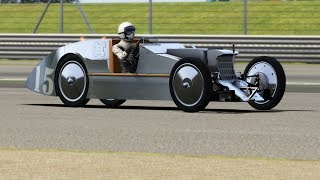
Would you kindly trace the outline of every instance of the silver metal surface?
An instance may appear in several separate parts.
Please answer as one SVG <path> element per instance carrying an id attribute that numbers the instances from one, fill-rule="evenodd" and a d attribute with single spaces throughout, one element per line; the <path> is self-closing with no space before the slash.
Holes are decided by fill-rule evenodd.
<path id="1" fill-rule="evenodd" d="M 87 40 L 69 44 L 58 49 L 61 51 L 61 56 L 62 56 L 69 53 L 77 54 L 86 59 L 91 60 L 96 60 L 94 61 L 100 60 L 105 61 L 109 60 L 109 39 L 97 39 L 93 40 Z"/>
<path id="2" fill-rule="evenodd" d="M 172 100 L 169 89 L 169 77 L 128 77 L 110 76 L 106 77 L 98 76 L 91 76 L 89 77 L 91 93 L 89 94 L 89 98 L 106 99 L 123 99 L 144 100 Z"/>
<path id="3" fill-rule="evenodd" d="M 248 84 L 244 81 L 240 80 L 235 81 L 231 81 L 219 80 L 218 82 L 222 85 L 226 87 L 228 87 L 229 90 L 233 90 L 235 93 L 235 95 L 239 97 L 242 101 L 246 102 L 250 100 L 260 101 L 264 101 L 264 100 L 258 93 L 252 92 L 252 93 L 247 95 L 245 91 L 241 90 L 242 88 L 244 89 L 248 88 Z"/>
<path id="4" fill-rule="evenodd" d="M 149 44 L 144 44 L 144 48 L 145 48 L 156 54 L 167 54 L 167 50 L 170 49 L 181 49 L 185 48 L 182 44 L 178 43 L 147 43 Z"/>
<path id="5" fill-rule="evenodd" d="M 265 62 L 258 62 L 252 66 L 248 72 L 247 76 L 259 75 L 259 84 L 260 84 L 259 88 L 260 90 L 269 89 L 271 97 L 273 97 L 277 88 L 277 83 L 278 83 L 277 79 L 277 75 L 274 69 L 269 63 Z M 254 84 L 256 80 L 256 77 L 249 77 L 248 79 L 247 77 L 247 82 Z M 265 101 L 261 102 L 256 102 L 259 104 L 263 104 L 268 102 L 269 101 Z M 263 91 L 259 92 L 262 93 L 262 92 Z"/>
<path id="6" fill-rule="evenodd" d="M 78 62 L 74 61 L 70 61 L 64 65 L 59 73 L 59 77 L 58 81 L 61 94 L 69 101 L 73 102 L 79 100 L 83 95 L 85 91 L 86 86 L 86 82 L 87 80 L 85 71 L 82 66 Z"/>
<path id="7" fill-rule="evenodd" d="M 40 62 L 32 71 L 29 75 L 25 84 L 25 87 L 35 92 L 42 94 L 54 96 L 56 95 L 54 85 L 54 81 L 55 69 L 57 65 L 58 60 L 57 58 L 58 50 L 53 52 L 48 56 L 41 61 Z"/>
<path id="8" fill-rule="evenodd" d="M 176 62 L 180 59 L 179 57 L 171 56 L 167 54 L 156 54 L 149 49 L 142 47 L 144 48 L 140 48 L 140 53 L 139 60 L 136 72 L 144 74 L 148 73 L 155 74 L 170 74 L 172 68 Z"/>
<path id="9" fill-rule="evenodd" d="M 181 58 L 194 58 L 202 60 L 205 64 L 208 64 L 207 53 L 208 49 L 206 48 L 179 48 L 181 49 L 176 48 L 174 49 L 168 49 L 167 53 Z"/>
<path id="10" fill-rule="evenodd" d="M 88 73 L 105 72 L 109 72 L 109 39 L 97 39 L 95 40 L 88 40 L 70 44 L 59 48 L 51 53 L 40 62 L 33 70 L 27 78 L 26 87 L 31 90 L 42 94 L 54 96 L 56 95 L 54 86 L 54 82 L 55 70 L 60 60 L 65 56 L 70 54 L 75 55 L 85 63 Z M 92 92 L 93 85 L 89 84 L 90 88 L 89 87 L 88 95 Z"/>
<path id="11" fill-rule="evenodd" d="M 60 59 L 64 56 L 70 54 L 77 55 L 85 64 L 89 73 L 105 73 L 109 72 L 109 39 L 99 39 L 97 40 L 91 40 L 83 41 L 67 45 L 58 49 L 40 63 L 31 74 L 27 82 L 27 87 L 32 90 L 47 95 L 55 95 L 54 80 L 55 69 Z M 169 77 L 90 77 L 89 88 L 87 98 L 111 99 L 147 99 L 172 100 L 169 90 Z M 168 49 L 185 49 L 183 45 L 179 44 L 169 44 L 147 43 L 140 46 L 140 54 L 137 73 L 150 74 L 158 73 L 159 74 L 170 74 L 171 70 L 174 65 L 181 57 L 166 54 Z M 202 96 L 203 90 L 203 78 L 199 70 L 193 64 L 187 64 L 178 68 L 175 76 L 174 83 L 175 92 L 177 97 L 181 103 L 187 106 L 191 106 L 197 103 Z M 65 65 L 59 73 L 61 74 L 59 81 L 63 96 L 70 101 L 75 101 L 82 95 L 85 88 L 86 80 L 84 70 L 76 62 L 72 62 Z M 217 55 L 233 55 L 232 51 L 222 50 L 208 50 L 211 52 L 216 52 Z M 227 59 L 228 63 L 233 63 L 231 59 Z M 238 95 L 243 96 L 240 89 Z M 252 97 L 258 100 L 259 97 Z M 197 52 L 205 52 L 201 50 Z M 73 92 L 77 89 L 77 93 Z"/>
<path id="12" fill-rule="evenodd" d="M 83 61 L 86 66 L 88 73 L 109 73 L 109 39 L 97 39 L 78 42 L 61 47 L 47 57 L 36 67 L 34 69 L 28 78 L 26 83 L 26 87 L 32 90 L 43 94 L 55 96 L 56 95 L 54 87 L 54 76 L 56 67 L 63 56 L 70 54 L 76 55 Z M 103 99 L 109 98 L 116 99 L 150 99 L 171 100 L 169 89 L 169 77 L 91 77 L 87 97 Z M 181 58 L 166 54 L 156 54 L 145 48 L 141 48 L 139 61 L 137 71 L 137 73 L 152 74 L 170 74 L 173 65 Z M 66 66 L 62 73 L 64 78 L 61 85 L 65 97 L 71 100 L 75 100 L 83 93 L 73 94 L 68 90 L 73 86 L 77 79 L 72 78 L 73 73 L 83 74 L 81 69 L 81 71 L 76 66 L 77 72 L 68 72 L 69 66 Z M 174 44 L 167 44 L 168 47 L 173 48 L 183 47 L 182 45 L 178 46 Z M 161 45 L 162 51 L 167 46 Z M 79 85 L 79 89 L 84 86 Z M 84 83 L 81 79 L 79 81 Z"/>
<path id="13" fill-rule="evenodd" d="M 109 59 L 109 39 L 97 39 L 95 40 L 88 40 L 75 43 L 64 46 L 58 49 L 43 60 L 33 71 L 29 77 L 26 84 L 28 88 L 39 93 L 49 95 L 56 95 L 54 87 L 54 82 L 55 68 L 63 56 L 70 54 L 76 55 L 83 61 L 86 66 L 88 73 L 108 73 L 110 68 Z M 98 77 L 92 76 L 90 80 L 87 98 L 112 99 L 147 99 L 168 100 L 172 100 L 169 90 L 169 77 L 118 77 L 102 76 Z M 187 52 L 189 49 L 185 48 L 182 44 L 169 44 L 147 43 L 141 45 L 139 61 L 137 69 L 137 73 L 148 74 L 170 74 L 173 66 L 182 58 L 168 54 L 168 49 L 177 49 L 181 48 Z M 176 70 L 174 77 L 174 90 L 179 101 L 186 106 L 191 106 L 197 103 L 202 96 L 204 80 L 199 70 L 193 64 L 184 64 Z M 257 93 L 246 95 L 244 91 L 239 88 L 249 87 L 245 82 L 239 81 L 235 81 L 235 76 L 233 64 L 233 55 L 238 54 L 228 50 L 200 50 L 198 52 L 209 55 L 209 67 L 212 60 L 215 65 L 215 58 L 221 78 L 221 84 L 232 90 L 244 101 L 252 100 L 261 101 L 265 100 Z M 61 77 L 59 80 L 60 86 L 64 96 L 71 101 L 75 101 L 82 95 L 86 78 L 80 78 L 86 76 L 82 67 L 73 62 L 64 66 L 60 73 Z M 258 63 L 249 73 L 256 74 L 255 68 L 264 69 L 263 73 L 267 78 L 261 75 L 262 79 L 261 87 L 268 82 L 268 88 L 277 80 L 272 79 L 272 75 L 267 74 L 275 71 L 270 68 L 266 68 Z M 78 93 L 73 93 L 72 88 L 79 89 Z M 73 73 L 70 69 L 76 69 Z"/>
<path id="14" fill-rule="evenodd" d="M 186 106 L 192 106 L 198 103 L 203 95 L 204 85 L 204 79 L 200 71 L 197 67 L 192 64 L 188 63 L 179 66 L 175 72 L 173 76 L 173 79 L 172 84 L 174 93 L 180 103 Z"/>

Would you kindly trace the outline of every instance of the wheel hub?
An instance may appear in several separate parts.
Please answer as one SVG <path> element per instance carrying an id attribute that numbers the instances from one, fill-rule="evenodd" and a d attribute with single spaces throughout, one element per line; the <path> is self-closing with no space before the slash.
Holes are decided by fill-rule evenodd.
<path id="1" fill-rule="evenodd" d="M 185 88 L 191 88 L 192 84 L 192 81 L 188 78 L 187 78 L 183 79 L 182 87 L 183 86 Z"/>
<path id="2" fill-rule="evenodd" d="M 258 62 L 252 66 L 248 72 L 247 76 L 253 76 L 253 77 L 249 77 L 247 80 L 247 82 L 253 83 L 254 85 L 257 80 L 257 78 L 258 77 L 259 84 L 259 88 L 260 90 L 269 89 L 270 91 L 270 96 L 273 97 L 278 84 L 276 71 L 274 69 L 269 63 L 265 62 Z M 266 102 L 259 102 L 259 104 L 262 104 L 269 101 L 264 101 Z M 255 77 L 254 76 L 258 76 L 257 77 Z M 263 91 L 259 92 L 262 93 L 262 92 Z"/>
<path id="3" fill-rule="evenodd" d="M 267 89 L 269 88 L 269 84 L 267 76 L 263 73 L 261 72 L 259 72 L 253 75 L 257 77 L 253 78 L 251 78 L 250 83 L 252 84 L 256 84 L 258 81 L 259 85 L 259 89 L 262 90 Z"/>
<path id="4" fill-rule="evenodd" d="M 68 76 L 67 81 L 69 85 L 73 85 L 73 84 L 75 81 L 75 77 L 69 77 Z"/>

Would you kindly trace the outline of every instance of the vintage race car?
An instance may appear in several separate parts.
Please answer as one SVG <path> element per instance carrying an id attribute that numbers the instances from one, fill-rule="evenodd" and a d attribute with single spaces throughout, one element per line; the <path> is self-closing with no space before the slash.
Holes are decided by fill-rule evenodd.
<path id="1" fill-rule="evenodd" d="M 275 58 L 265 56 L 254 58 L 247 66 L 243 74 L 235 72 L 234 65 L 235 58 L 238 53 L 233 50 L 225 50 L 201 48 L 188 48 L 178 43 L 158 43 L 157 38 L 145 37 L 138 41 L 135 53 L 139 55 L 139 60 L 136 73 L 121 73 L 121 68 L 117 59 L 112 52 L 112 46 L 120 41 L 116 39 L 106 39 L 86 40 L 60 47 L 45 58 L 36 66 L 29 76 L 26 82 L 26 87 L 33 91 L 50 96 L 59 96 L 63 103 L 68 106 L 84 106 L 91 99 L 96 98 L 109 107 L 117 107 L 127 100 L 173 100 L 179 109 L 188 112 L 196 112 L 204 109 L 210 101 L 239 102 L 247 102 L 253 107 L 259 110 L 269 110 L 275 107 L 281 100 L 284 94 L 286 85 L 286 79 L 284 71 L 281 65 Z"/>

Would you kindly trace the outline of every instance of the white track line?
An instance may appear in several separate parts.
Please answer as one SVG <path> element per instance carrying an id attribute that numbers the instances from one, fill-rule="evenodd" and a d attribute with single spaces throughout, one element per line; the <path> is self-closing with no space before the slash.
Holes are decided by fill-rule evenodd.
<path id="1" fill-rule="evenodd" d="M 307 82 L 309 83 L 297 82 L 288 82 L 285 84 L 290 85 L 295 85 L 310 86 L 320 86 L 320 83 L 315 83 L 309 82 L 311 83 Z"/>
<path id="2" fill-rule="evenodd" d="M 4 79 L 0 78 L 0 82 L 3 81 L 17 81 L 17 82 L 21 81 L 25 81 L 28 79 L 22 78 L 2 78 Z"/>

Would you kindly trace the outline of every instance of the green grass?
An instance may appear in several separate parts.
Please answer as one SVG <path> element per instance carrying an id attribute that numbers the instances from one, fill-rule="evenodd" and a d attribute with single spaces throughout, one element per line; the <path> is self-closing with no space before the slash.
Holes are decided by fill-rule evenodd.
<path id="1" fill-rule="evenodd" d="M 153 34 L 243 34 L 243 2 L 215 2 L 213 3 L 153 3 Z M 248 35 L 320 35 L 320 1 L 277 1 L 255 2 L 249 1 L 248 5 Z M 136 25 L 138 34 L 147 34 L 149 27 L 149 11 L 148 13 L 149 5 L 146 3 L 139 3 L 123 4 L 82 4 L 82 7 L 91 25 L 96 33 L 100 33 L 113 34 L 117 33 L 117 27 L 121 22 L 126 21 L 132 22 Z M 0 33 L 32 33 L 41 14 L 45 7 L 45 4 L 9 4 L 6 5 L 0 4 Z M 88 29 L 80 15 L 75 4 L 64 4 L 64 33 L 89 33 Z M 37 33 L 59 33 L 59 4 L 52 4 L 49 9 L 40 26 Z"/>

